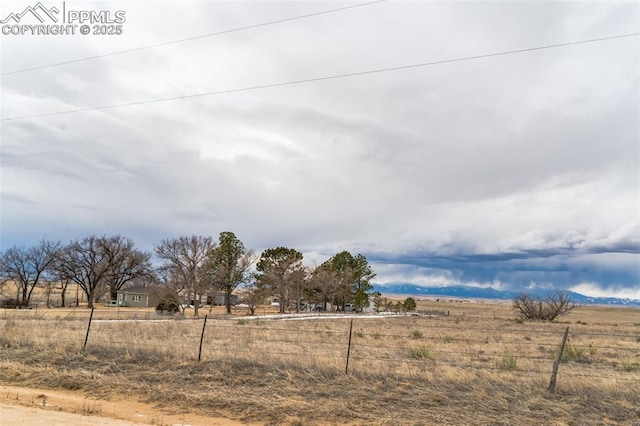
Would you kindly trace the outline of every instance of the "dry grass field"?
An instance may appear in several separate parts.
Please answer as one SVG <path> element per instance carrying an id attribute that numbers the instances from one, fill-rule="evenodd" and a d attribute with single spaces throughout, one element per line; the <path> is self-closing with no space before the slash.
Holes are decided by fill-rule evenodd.
<path id="1" fill-rule="evenodd" d="M 229 318 L 216 308 L 210 315 L 203 333 L 203 319 L 158 317 L 152 310 L 133 310 L 101 307 L 95 311 L 87 343 L 83 351 L 89 314 L 87 309 L 0 310 L 0 384 L 72 391 L 107 400 L 130 399 L 154 404 L 168 413 L 189 413 L 262 424 L 460 425 L 601 424 L 640 425 L 640 310 L 603 307 L 579 307 L 557 322 L 523 322 L 515 318 L 508 303 L 419 301 L 420 316 L 323 315 L 269 319 L 266 307 L 253 319 L 240 312 Z M 565 328 L 569 327 L 569 340 L 559 368 L 556 392 L 546 390 Z M 198 356 L 201 335 L 203 340 L 200 362 Z M 345 371 L 349 351 L 348 376 Z"/>

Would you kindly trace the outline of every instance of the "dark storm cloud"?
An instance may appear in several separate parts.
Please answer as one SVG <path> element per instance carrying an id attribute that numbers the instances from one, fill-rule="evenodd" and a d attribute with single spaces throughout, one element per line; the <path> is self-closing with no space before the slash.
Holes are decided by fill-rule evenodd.
<path id="1" fill-rule="evenodd" d="M 91 233 L 125 233 L 147 249 L 168 236 L 234 231 L 250 248 L 289 245 L 304 250 L 309 261 L 323 259 L 340 250 L 362 252 L 375 262 L 380 282 L 408 281 L 429 285 L 457 282 L 508 287 L 528 285 L 581 285 L 588 290 L 640 292 L 637 269 L 639 238 L 640 50 L 637 37 L 320 82 L 1 123 L 1 249 L 51 236 L 65 240 Z M 233 89 L 604 37 L 637 31 L 640 6 L 631 2 L 388 2 L 348 11 L 26 73 L 2 77 L 2 117 L 11 117 Z M 2 72 L 210 33 L 336 7 L 326 2 L 175 2 L 112 3 L 127 12 L 126 31 L 119 37 L 2 37 Z M 22 10 L 27 3 L 5 1 L 1 9 Z"/>

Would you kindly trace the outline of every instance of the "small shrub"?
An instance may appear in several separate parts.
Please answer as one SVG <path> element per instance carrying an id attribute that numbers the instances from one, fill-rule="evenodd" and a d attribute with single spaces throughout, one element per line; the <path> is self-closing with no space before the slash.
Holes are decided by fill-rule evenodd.
<path id="1" fill-rule="evenodd" d="M 416 348 L 410 348 L 408 351 L 408 357 L 414 359 L 433 359 L 433 356 L 430 350 L 424 346 L 420 346 Z"/>
<path id="2" fill-rule="evenodd" d="M 180 304 L 173 295 L 165 295 L 158 303 L 155 308 L 157 312 L 161 312 L 176 313 L 180 311 Z"/>
<path id="3" fill-rule="evenodd" d="M 580 360 L 585 356 L 586 352 L 584 348 L 578 347 L 569 346 L 566 350 L 566 352 L 571 359 Z"/>
<path id="4" fill-rule="evenodd" d="M 582 362 L 586 361 L 586 352 L 585 348 L 581 347 L 577 347 L 567 343 L 561 358 L 561 361 L 566 362 L 573 361 L 578 362 Z"/>
<path id="5" fill-rule="evenodd" d="M 511 370 L 516 370 L 517 368 L 518 359 L 516 356 L 508 355 L 509 356 L 504 356 L 501 360 L 499 364 L 500 369 Z"/>
<path id="6" fill-rule="evenodd" d="M 632 362 L 628 360 L 624 360 L 626 361 L 622 361 L 618 364 L 618 368 L 622 370 L 622 371 L 629 372 L 639 371 L 640 369 L 640 364 Z"/>
<path id="7" fill-rule="evenodd" d="M 443 340 L 443 342 L 448 344 L 452 343 L 454 339 L 450 336 L 444 336 L 442 340 Z"/>
<path id="8" fill-rule="evenodd" d="M 360 330 L 361 331 L 356 331 L 355 333 L 355 337 L 360 338 L 364 338 L 364 333 Z"/>
<path id="9" fill-rule="evenodd" d="M 534 297 L 527 293 L 522 293 L 514 298 L 512 307 L 517 313 L 521 319 L 553 321 L 558 317 L 566 314 L 576 307 L 566 292 L 558 291 L 553 294 L 549 294 L 545 300 L 538 296 Z"/>
<path id="10" fill-rule="evenodd" d="M 380 339 L 381 335 L 377 332 L 376 332 L 373 334 L 373 338 L 377 340 Z"/>
<path id="11" fill-rule="evenodd" d="M 413 330 L 411 333 L 410 337 L 411 337 L 415 339 L 419 339 L 423 337 L 423 333 L 419 330 Z"/>
<path id="12" fill-rule="evenodd" d="M 0 302 L 0 307 L 6 309 L 15 309 L 19 307 L 20 305 L 17 299 L 9 298 L 5 298 L 7 299 L 2 299 Z"/>

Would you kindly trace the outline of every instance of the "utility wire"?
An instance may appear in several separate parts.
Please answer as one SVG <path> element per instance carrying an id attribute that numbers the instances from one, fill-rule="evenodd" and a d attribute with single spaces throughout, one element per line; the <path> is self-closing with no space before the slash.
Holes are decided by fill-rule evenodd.
<path id="1" fill-rule="evenodd" d="M 75 63 L 111 56 L 138 51 L 169 45 L 227 34 L 291 21 L 313 17 L 317 16 L 380 3 L 388 1 L 389 0 L 376 0 L 368 2 L 317 12 L 257 24 L 201 35 L 144 46 L 97 55 L 49 64 L 35 67 L 0 73 L 0 76 L 5 76 L 12 75 Z"/>
<path id="2" fill-rule="evenodd" d="M 278 87 L 338 79 L 373 74 L 451 63 L 500 56 L 556 48 L 582 44 L 598 42 L 640 35 L 640 33 L 631 33 L 619 35 L 564 43 L 534 47 L 472 56 L 429 62 L 363 71 L 319 77 L 253 86 L 192 94 L 124 103 L 82 108 L 71 110 L 4 118 L 0 119 L 2 121 L 26 119 L 90 111 L 101 110 L 179 100 L 210 96 Z"/>

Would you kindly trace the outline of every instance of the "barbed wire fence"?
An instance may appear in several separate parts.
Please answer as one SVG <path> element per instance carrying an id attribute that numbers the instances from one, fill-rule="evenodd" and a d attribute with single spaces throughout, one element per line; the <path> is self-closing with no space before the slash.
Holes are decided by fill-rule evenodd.
<path id="1" fill-rule="evenodd" d="M 56 319 L 44 318 L 37 323 L 52 323 L 56 327 L 31 327 L 29 333 L 41 343 L 50 344 L 64 342 L 88 353 L 108 353 L 115 357 L 129 357 L 145 360 L 180 360 L 186 362 L 206 362 L 216 365 L 233 362 L 243 362 L 309 371 L 320 368 L 351 375 L 386 375 L 411 378 L 436 375 L 486 373 L 542 378 L 549 383 L 549 391 L 555 391 L 556 374 L 562 379 L 590 380 L 609 379 L 625 384 L 640 383 L 640 322 L 615 333 L 598 326 L 591 330 L 579 324 L 522 322 L 503 319 L 480 322 L 469 316 L 424 316 L 355 317 L 324 315 L 270 319 L 266 317 L 205 318 L 180 320 L 157 316 L 149 312 L 129 313 L 127 319 L 111 319 L 106 315 L 94 315 L 92 311 L 84 310 L 71 316 Z M 34 323 L 35 313 L 21 315 L 27 328 Z"/>

